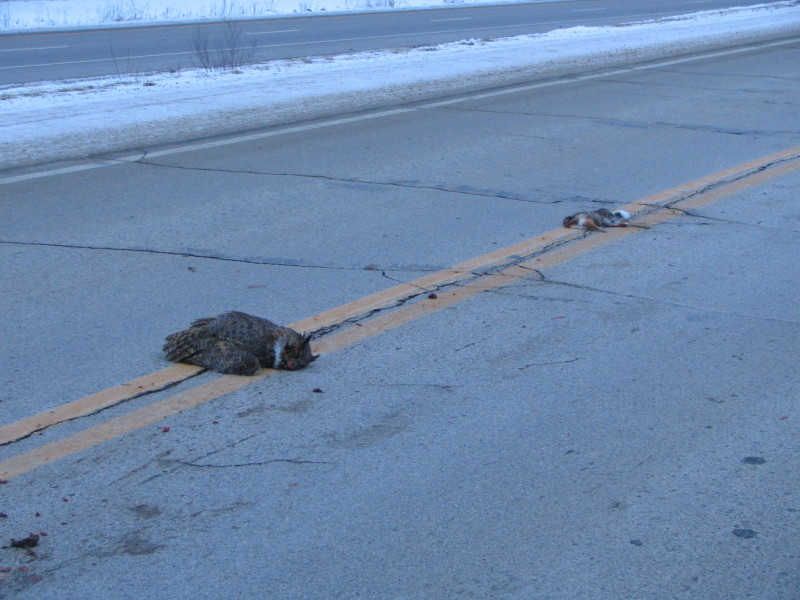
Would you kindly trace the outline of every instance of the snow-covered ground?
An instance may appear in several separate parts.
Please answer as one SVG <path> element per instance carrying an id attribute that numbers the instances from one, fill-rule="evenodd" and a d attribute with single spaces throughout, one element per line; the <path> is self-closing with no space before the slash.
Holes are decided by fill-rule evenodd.
<path id="1" fill-rule="evenodd" d="M 666 57 L 743 41 L 800 33 L 800 0 L 702 13 L 613 27 L 580 27 L 489 41 L 472 40 L 400 51 L 368 52 L 306 60 L 277 61 L 240 69 L 235 72 L 187 70 L 172 74 L 142 75 L 16 86 L 0 89 L 0 166 L 11 167 L 224 133 L 435 97 L 449 92 L 499 85 L 534 77 Z"/>
<path id="2" fill-rule="evenodd" d="M 120 24 L 127 25 L 135 23 L 202 21 L 208 19 L 239 19 L 312 13 L 389 10 L 430 7 L 446 5 L 471 5 L 484 3 L 488 0 L 0 0 L 0 30 L 23 30 Z M 496 2 L 510 2 L 523 0 L 492 0 Z"/>

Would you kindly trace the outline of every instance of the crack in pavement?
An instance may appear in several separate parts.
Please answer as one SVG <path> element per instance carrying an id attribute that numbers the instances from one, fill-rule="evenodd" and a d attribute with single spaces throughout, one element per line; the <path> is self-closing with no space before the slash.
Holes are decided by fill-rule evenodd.
<path id="1" fill-rule="evenodd" d="M 386 270 L 381 270 L 381 276 L 386 279 L 395 283 L 408 285 L 415 288 L 419 289 L 421 293 L 429 293 L 434 291 L 441 286 L 435 286 L 430 288 L 426 288 L 418 285 L 417 284 L 392 277 L 386 274 Z"/>
<path id="2" fill-rule="evenodd" d="M 640 205 L 650 207 L 650 210 L 635 216 L 639 216 L 662 209 L 683 210 L 674 208 L 676 204 L 704 194 L 718 188 L 727 186 L 733 183 L 750 178 L 754 175 L 765 171 L 779 165 L 790 162 L 796 161 L 800 156 L 798 152 L 760 165 L 756 167 L 741 172 L 735 176 L 716 180 L 706 185 L 691 192 L 682 194 L 670 201 L 659 204 L 652 204 L 640 203 Z"/>
<path id="3" fill-rule="evenodd" d="M 531 363 L 518 368 L 518 370 L 523 370 L 533 366 L 546 366 L 551 365 L 572 363 L 581 360 L 585 359 L 582 357 L 577 357 L 572 359 L 566 360 L 547 362 L 535 363 Z"/>
<path id="4" fill-rule="evenodd" d="M 259 461 L 243 463 L 217 464 L 203 464 L 178 460 L 163 460 L 162 462 L 177 464 L 184 466 L 207 468 L 231 468 L 257 466 L 263 466 L 278 463 L 301 464 L 309 464 L 332 465 L 336 463 L 325 461 L 317 461 L 297 459 L 271 459 L 264 461 Z"/>
<path id="5" fill-rule="evenodd" d="M 518 297 L 526 299 L 544 302 L 577 303 L 589 303 L 589 301 L 572 298 L 539 296 L 502 291 L 495 289 L 491 289 L 489 290 L 485 290 L 485 293 L 491 293 L 496 295 Z"/>
<path id="6" fill-rule="evenodd" d="M 571 239 L 563 239 L 539 249 L 531 255 L 521 256 L 516 256 L 513 261 L 499 264 L 484 270 L 469 271 L 470 276 L 465 278 L 459 282 L 447 282 L 426 288 L 411 282 L 391 277 L 381 270 L 381 276 L 396 283 L 410 286 L 420 291 L 397 299 L 393 303 L 371 309 L 365 313 L 348 318 L 328 326 L 322 327 L 307 333 L 313 339 L 326 335 L 348 326 L 363 326 L 360 321 L 365 321 L 377 314 L 398 308 L 425 295 L 442 290 L 450 286 L 457 285 L 461 286 L 468 285 L 476 280 L 489 275 L 496 274 L 501 275 L 500 271 L 512 266 L 531 271 L 544 278 L 543 274 L 538 270 L 518 264 L 558 247 L 563 244 L 568 243 Z M 516 276 L 508 276 L 517 280 Z"/>
<path id="7" fill-rule="evenodd" d="M 556 137 L 552 136 L 545 136 L 528 134 L 520 133 L 501 133 L 500 136 L 514 138 L 537 139 L 549 141 L 567 142 L 570 141 L 565 138 Z"/>
<path id="8" fill-rule="evenodd" d="M 54 423 L 45 424 L 31 430 L 27 433 L 13 439 L 8 439 L 0 444 L 0 448 L 29 438 L 35 434 L 62 424 L 94 416 L 121 404 L 170 389 L 188 380 L 206 373 L 207 369 L 202 369 L 197 372 L 189 375 L 181 379 L 169 382 L 159 387 L 141 392 L 137 394 L 119 399 L 119 401 L 103 406 L 92 412 L 62 419 Z"/>
<path id="9" fill-rule="evenodd" d="M 494 274 L 503 275 L 502 271 L 512 266 L 527 270 L 536 274 L 543 279 L 544 275 L 537 269 L 519 264 L 587 235 L 591 232 L 586 232 L 581 236 L 562 238 L 544 246 L 529 255 L 521 256 L 514 256 L 510 262 L 502 262 L 486 269 L 460 272 L 451 271 L 455 274 L 470 274 L 458 282 L 447 282 L 436 285 L 430 288 L 424 288 L 412 282 L 391 278 L 382 271 L 382 276 L 395 282 L 419 289 L 417 293 L 408 294 L 399 298 L 392 303 L 374 308 L 362 314 L 357 315 L 307 333 L 313 338 L 323 336 L 348 326 L 363 326 L 360 322 L 366 320 L 379 313 L 393 310 L 432 292 L 439 291 L 453 285 L 465 286 L 485 276 Z M 507 275 L 512 278 L 519 279 L 515 276 Z"/>
<path id="10" fill-rule="evenodd" d="M 338 183 L 344 183 L 357 184 L 441 192 L 483 198 L 487 198 L 534 204 L 542 204 L 547 205 L 560 203 L 564 200 L 533 200 L 501 193 L 488 193 L 463 189 L 432 185 L 418 185 L 406 182 L 397 182 L 375 181 L 353 178 L 346 178 L 317 174 L 309 174 L 282 172 L 271 172 L 248 170 L 226 169 L 210 167 L 197 167 L 165 164 L 147 160 L 143 157 L 134 161 L 117 161 L 123 164 L 136 164 L 161 168 L 192 171 L 244 175 L 250 175 L 276 177 L 289 177 L 305 179 L 316 179 Z"/>
<path id="11" fill-rule="evenodd" d="M 626 85 L 648 87 L 661 87 L 671 89 L 683 89 L 728 93 L 732 92 L 730 88 L 723 88 L 707 86 L 700 86 L 684 84 L 649 82 L 645 82 L 630 80 L 609 78 L 602 81 L 605 83 L 620 85 Z M 762 103 L 793 106 L 798 104 L 790 101 L 783 102 L 778 102 L 755 98 L 733 98 L 729 101 L 744 103 Z M 736 91 L 741 93 L 758 94 L 765 95 L 765 90 L 750 90 L 745 89 Z M 682 96 L 676 96 L 664 94 L 645 94 L 641 95 L 649 96 L 673 98 L 682 98 Z M 788 91 L 785 93 L 792 93 Z"/>
<path id="12" fill-rule="evenodd" d="M 796 77 L 788 77 L 773 75 L 761 75 L 749 73 L 744 77 L 740 74 L 718 73 L 712 73 L 692 71 L 688 71 L 679 69 L 664 68 L 659 70 L 659 72 L 704 77 L 710 76 L 713 77 L 719 77 L 736 78 L 740 79 L 744 78 L 748 79 L 764 79 L 768 80 L 773 79 L 780 80 L 784 80 L 792 82 L 796 82 L 800 81 L 800 78 Z M 792 47 L 787 45 L 782 48 L 784 49 L 788 49 Z M 720 89 L 720 91 L 729 91 L 731 90 Z"/>
<path id="13" fill-rule="evenodd" d="M 668 206 L 667 208 L 687 216 L 721 222 L 751 227 L 783 232 L 800 234 L 800 230 L 790 229 L 771 226 L 758 223 L 752 223 L 743 221 L 700 214 L 689 210 L 678 208 L 674 206 Z M 662 208 L 662 205 L 648 204 L 643 204 L 643 206 L 648 206 Z M 700 223 L 704 225 L 711 225 L 708 223 Z"/>
<path id="14" fill-rule="evenodd" d="M 629 293 L 617 291 L 563 281 L 544 278 L 537 281 L 541 284 L 567 287 L 577 289 L 614 296 L 650 302 L 658 304 L 676 307 L 717 313 L 739 317 L 764 320 L 774 322 L 800 325 L 800 321 L 762 315 L 746 314 L 735 311 L 672 301 Z M 528 278 L 517 278 L 525 281 Z"/>
<path id="15" fill-rule="evenodd" d="M 172 459 L 166 459 L 162 457 L 172 452 L 170 450 L 165 453 L 160 454 L 156 458 L 149 461 L 146 465 L 135 470 L 136 471 L 143 469 L 155 462 L 164 465 L 172 465 L 172 468 L 167 468 L 141 481 L 138 485 L 143 485 L 162 477 L 173 473 L 186 465 L 180 463 L 189 461 L 184 461 Z M 200 456 L 195 460 L 202 460 L 234 447 L 253 438 L 263 435 L 263 432 L 257 432 L 229 443 L 220 448 L 208 452 Z"/>
<path id="16" fill-rule="evenodd" d="M 705 125 L 692 125 L 659 121 L 649 122 L 642 122 L 604 117 L 599 117 L 584 115 L 506 111 L 498 111 L 457 106 L 449 106 L 442 109 L 458 111 L 537 117 L 544 117 L 585 120 L 616 127 L 647 130 L 659 127 L 709 133 L 715 133 L 738 136 L 757 135 L 761 136 L 776 135 L 786 135 L 795 136 L 799 133 L 795 131 L 738 130 Z"/>
<path id="17" fill-rule="evenodd" d="M 174 465 L 174 468 L 151 477 L 141 483 L 145 483 L 186 466 L 202 468 L 231 468 L 255 466 L 263 466 L 278 463 L 301 464 L 318 464 L 331 465 L 335 463 L 324 461 L 317 461 L 301 459 L 289 459 L 285 458 L 271 459 L 263 461 L 256 461 L 241 463 L 231 463 L 223 464 L 203 463 L 195 462 L 198 460 L 203 460 L 220 453 L 235 447 L 242 443 L 263 435 L 263 432 L 258 432 L 229 443 L 220 448 L 208 452 L 203 455 L 199 456 L 193 461 L 188 461 L 177 459 L 158 458 L 158 462 L 167 465 Z"/>
<path id="18" fill-rule="evenodd" d="M 709 91 L 723 92 L 730 91 L 723 88 L 716 88 L 692 86 L 686 86 L 662 84 L 651 84 L 640 82 L 617 80 L 606 80 L 610 83 L 621 85 L 660 86 L 667 89 L 676 88 Z M 788 107 L 800 106 L 800 103 L 788 101 L 780 101 L 768 100 L 756 97 L 744 98 L 729 98 L 726 102 L 744 104 L 764 104 L 774 106 L 790 106 Z M 628 96 L 633 95 L 648 98 L 684 99 L 686 96 L 681 96 L 679 92 L 673 94 L 643 91 L 637 91 L 625 90 L 624 92 L 613 89 L 612 93 L 623 93 Z M 763 94 L 763 90 L 736 90 L 740 92 L 755 94 Z"/>
<path id="19" fill-rule="evenodd" d="M 0 240 L 0 245 L 10 245 L 63 248 L 68 249 L 140 253 L 212 260 L 228 262 L 279 267 L 332 270 L 355 271 L 374 271 L 378 269 L 357 266 L 349 267 L 313 264 L 285 263 L 274 261 L 235 258 L 182 251 L 158 250 L 154 249 L 99 246 L 59 243 L 17 241 L 11 240 Z M 392 267 L 384 269 L 388 271 L 399 272 L 420 273 L 437 272 L 442 269 L 427 267 Z"/>
<path id="20" fill-rule="evenodd" d="M 382 382 L 380 383 L 369 383 L 366 385 L 373 385 L 379 387 L 419 387 L 440 389 L 445 391 L 452 392 L 457 388 L 464 387 L 460 385 L 446 384 L 420 383 L 387 382 Z"/>
<path id="21" fill-rule="evenodd" d="M 539 269 L 520 264 L 560 246 L 593 234 L 587 230 L 583 235 L 555 242 L 528 256 L 516 257 L 513 262 L 495 266 L 485 270 L 472 272 L 473 277 L 436 286 L 434 292 L 449 286 L 466 287 L 479 278 L 490 275 L 502 276 L 512 280 L 567 287 L 626 298 L 645 301 L 675 307 L 712 312 L 740 317 L 800 325 L 800 321 L 762 315 L 747 314 L 711 307 L 671 301 L 629 293 L 611 290 L 547 278 Z M 713 183 L 700 190 L 684 195 L 677 199 L 662 205 L 647 205 L 659 209 L 667 208 L 680 211 L 671 205 L 717 187 L 749 176 L 777 164 L 795 159 L 791 157 L 764 165 L 747 174 L 732 178 L 724 182 Z M 530 275 L 522 276 L 503 272 L 511 266 L 528 271 L 537 278 L 532 280 Z M 541 297 L 522 294 L 508 294 L 540 301 Z M 398 304 L 402 304 L 428 291 L 424 290 L 418 294 L 402 299 Z M 483 293 L 504 293 L 493 289 L 483 290 Z M 389 308 L 389 307 L 374 309 L 368 316 Z M 550 297 L 543 299 L 550 302 Z"/>
<path id="22" fill-rule="evenodd" d="M 418 298 L 423 294 L 427 294 L 431 291 L 411 283 L 397 280 L 400 283 L 404 283 L 422 290 L 415 294 L 410 294 L 399 298 L 392 303 L 371 309 L 365 313 L 353 316 L 327 326 L 321 327 L 317 329 L 306 333 L 306 335 L 313 339 L 332 333 L 346 327 L 351 326 L 362 327 L 361 321 L 367 320 L 373 316 L 380 313 L 398 308 Z M 448 285 L 444 284 L 431 289 L 437 290 Z"/>

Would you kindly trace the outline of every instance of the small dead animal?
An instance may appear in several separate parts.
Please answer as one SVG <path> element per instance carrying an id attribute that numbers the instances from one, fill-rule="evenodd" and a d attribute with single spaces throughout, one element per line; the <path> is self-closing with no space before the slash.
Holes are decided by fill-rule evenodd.
<path id="1" fill-rule="evenodd" d="M 168 361 L 187 363 L 225 374 L 246 375 L 255 375 L 261 367 L 285 370 L 298 370 L 308 365 L 318 357 L 311 352 L 309 335 L 302 335 L 290 328 L 280 326 L 266 319 L 233 310 L 211 318 L 197 319 L 187 329 L 167 336 L 163 350 Z"/>
<path id="2" fill-rule="evenodd" d="M 618 210 L 613 212 L 603 208 L 600 209 L 592 212 L 580 212 L 564 218 L 563 222 L 563 226 L 567 228 L 575 227 L 582 228 L 588 231 L 600 231 L 605 227 L 626 227 L 631 214 L 622 210 Z"/>

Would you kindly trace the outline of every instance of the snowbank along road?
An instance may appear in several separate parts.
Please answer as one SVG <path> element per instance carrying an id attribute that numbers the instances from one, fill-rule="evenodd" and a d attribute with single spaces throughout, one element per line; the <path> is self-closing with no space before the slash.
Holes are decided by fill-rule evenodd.
<path id="1" fill-rule="evenodd" d="M 522 36 L 485 42 L 473 40 L 400 52 L 359 53 L 298 63 L 277 61 L 231 73 L 225 70 L 202 70 L 163 75 L 103 78 L 88 81 L 8 87 L 1 96 L 5 119 L 0 126 L 0 162 L 7 168 L 43 162 L 235 132 L 430 99 L 453 93 L 551 77 L 679 55 L 720 47 L 746 52 L 748 44 L 761 40 L 786 37 L 800 31 L 800 7 L 791 2 L 762 6 L 758 8 L 707 12 L 668 20 L 617 27 L 578 27 L 531 36 Z"/>

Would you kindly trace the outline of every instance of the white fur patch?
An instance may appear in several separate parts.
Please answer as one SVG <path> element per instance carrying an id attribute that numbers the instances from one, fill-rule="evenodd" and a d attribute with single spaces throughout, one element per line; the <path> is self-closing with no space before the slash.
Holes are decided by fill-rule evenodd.
<path id="1" fill-rule="evenodd" d="M 273 368 L 278 369 L 281 362 L 281 358 L 284 348 L 285 344 L 285 340 L 279 337 L 274 343 L 273 352 L 274 350 L 274 357 Z"/>

